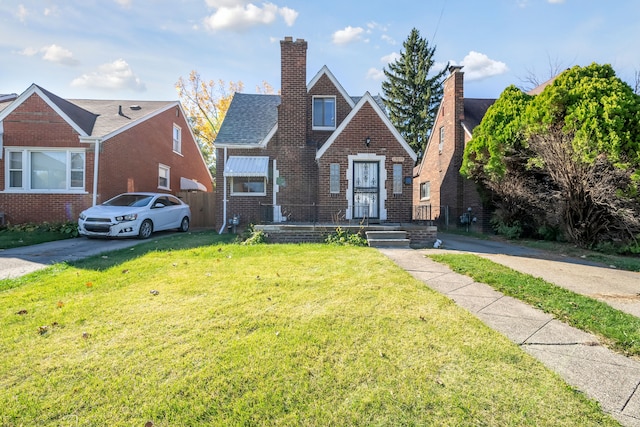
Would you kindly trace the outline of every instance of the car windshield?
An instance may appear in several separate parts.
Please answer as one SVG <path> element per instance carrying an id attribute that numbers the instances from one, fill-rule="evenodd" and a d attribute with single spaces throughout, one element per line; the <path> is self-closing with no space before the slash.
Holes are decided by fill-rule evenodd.
<path id="1" fill-rule="evenodd" d="M 102 204 L 108 206 L 123 206 L 140 207 L 147 206 L 150 202 L 154 196 L 134 194 L 125 194 L 116 197 L 107 201 Z"/>

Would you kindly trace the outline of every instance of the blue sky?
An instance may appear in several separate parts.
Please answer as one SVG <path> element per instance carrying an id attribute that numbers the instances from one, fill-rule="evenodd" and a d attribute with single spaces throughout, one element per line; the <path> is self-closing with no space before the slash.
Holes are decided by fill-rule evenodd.
<path id="1" fill-rule="evenodd" d="M 384 66 L 398 54 L 411 29 L 415 26 L 436 50 L 436 60 L 441 67 L 448 62 L 464 66 L 466 97 L 495 98 L 510 84 L 525 86 L 523 79 L 532 74 L 542 81 L 550 77 L 550 70 L 595 62 L 611 64 L 620 78 L 631 83 L 640 67 L 640 2 L 636 0 L 432 0 L 357 1 L 343 0 L 268 0 L 264 2 L 240 0 L 0 0 L 0 93 L 21 93 L 33 82 L 65 98 L 82 98 L 140 100 L 178 100 L 175 82 L 196 69 L 206 80 L 243 81 L 246 92 L 253 93 L 264 80 L 278 90 L 280 86 L 280 40 L 287 36 L 308 40 L 307 80 L 326 64 L 350 95 L 379 94 Z"/>

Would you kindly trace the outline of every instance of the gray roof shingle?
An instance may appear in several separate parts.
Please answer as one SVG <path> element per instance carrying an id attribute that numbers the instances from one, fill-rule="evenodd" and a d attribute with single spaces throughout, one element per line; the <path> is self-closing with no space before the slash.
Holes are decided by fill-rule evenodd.
<path id="1" fill-rule="evenodd" d="M 262 142 L 272 128 L 276 125 L 278 116 L 278 107 L 280 104 L 280 95 L 253 94 L 235 93 L 232 100 L 216 139 L 216 144 L 238 144 L 242 145 L 249 144 L 257 144 Z"/>
<path id="2" fill-rule="evenodd" d="M 488 109 L 497 99 L 464 98 L 464 124 L 471 133 L 475 127 L 480 124 L 481 121 Z"/>

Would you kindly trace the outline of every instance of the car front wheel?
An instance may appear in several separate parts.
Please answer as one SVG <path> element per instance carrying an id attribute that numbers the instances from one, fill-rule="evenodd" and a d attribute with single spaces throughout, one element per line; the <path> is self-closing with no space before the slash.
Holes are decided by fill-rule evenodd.
<path id="1" fill-rule="evenodd" d="M 189 229 L 189 223 L 190 225 L 189 219 L 188 217 L 184 217 L 181 222 L 179 229 L 180 232 L 187 232 Z"/>
<path id="2" fill-rule="evenodd" d="M 150 237 L 153 231 L 153 226 L 152 222 L 148 219 L 143 221 L 140 227 L 138 237 L 141 239 L 146 239 Z"/>

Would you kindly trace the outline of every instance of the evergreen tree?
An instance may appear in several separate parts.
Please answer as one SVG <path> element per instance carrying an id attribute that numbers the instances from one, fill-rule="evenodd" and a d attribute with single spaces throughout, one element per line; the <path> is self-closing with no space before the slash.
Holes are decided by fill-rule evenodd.
<path id="1" fill-rule="evenodd" d="M 435 46 L 431 47 L 425 39 L 421 38 L 418 30 L 414 27 L 403 46 L 399 59 L 385 67 L 384 72 L 387 79 L 382 82 L 383 96 L 391 121 L 416 153 L 424 151 L 428 138 L 429 133 L 434 123 L 437 110 L 443 95 L 443 81 L 448 65 L 438 72 L 433 73 Z"/>

